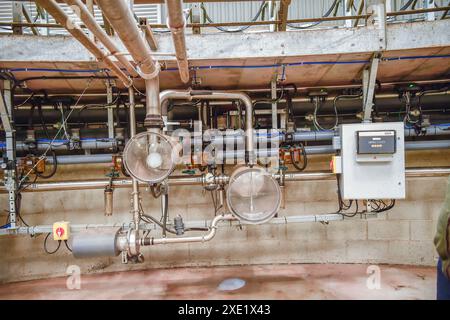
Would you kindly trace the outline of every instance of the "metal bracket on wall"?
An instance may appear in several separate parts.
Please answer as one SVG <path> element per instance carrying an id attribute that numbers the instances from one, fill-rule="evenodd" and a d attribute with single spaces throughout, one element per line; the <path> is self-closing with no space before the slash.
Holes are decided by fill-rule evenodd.
<path id="1" fill-rule="evenodd" d="M 197 24 L 201 23 L 201 8 L 199 3 L 193 3 L 190 8 L 191 9 L 190 13 L 191 21 L 192 24 Z M 195 34 L 200 34 L 201 32 L 201 28 L 197 26 L 193 26 L 195 27 L 192 27 L 192 33 Z"/>
<path id="2" fill-rule="evenodd" d="M 379 34 L 378 38 L 379 44 L 379 50 L 386 50 L 387 46 L 387 38 L 386 34 L 387 26 L 387 22 L 386 4 L 385 0 L 365 0 L 368 1 L 368 13 L 372 15 L 369 19 L 369 23 L 377 26 Z"/>
<path id="3" fill-rule="evenodd" d="M 0 115 L 6 135 L 6 152 L 7 162 L 4 164 L 5 168 L 5 186 L 8 191 L 9 217 L 10 228 L 16 228 L 16 197 L 17 185 L 16 166 L 15 131 L 12 119 L 13 106 L 12 105 L 12 86 L 11 81 L 5 80 L 3 83 L 4 93 L 0 92 Z"/>
<path id="4" fill-rule="evenodd" d="M 107 93 L 107 101 L 108 105 L 107 109 L 108 125 L 108 138 L 113 139 L 114 137 L 114 122 L 113 107 L 115 106 L 110 105 L 113 101 L 113 85 L 110 81 L 106 81 Z"/>
<path id="5" fill-rule="evenodd" d="M 381 54 L 377 53 L 374 56 L 371 61 L 370 67 L 363 70 L 363 122 L 372 122 L 371 116 L 372 112 L 373 105 L 373 101 L 375 93 L 376 81 L 379 63 L 380 62 Z"/>

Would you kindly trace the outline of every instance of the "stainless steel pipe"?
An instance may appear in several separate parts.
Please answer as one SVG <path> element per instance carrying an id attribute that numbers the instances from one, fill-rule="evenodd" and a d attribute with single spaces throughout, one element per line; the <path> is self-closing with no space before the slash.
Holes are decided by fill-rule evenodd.
<path id="1" fill-rule="evenodd" d="M 167 90 L 160 93 L 161 112 L 163 117 L 167 117 L 167 107 L 169 100 L 185 100 L 192 101 L 193 99 L 212 100 L 240 100 L 245 106 L 245 118 L 246 116 L 245 126 L 246 130 L 245 135 L 245 145 L 246 155 L 249 164 L 255 164 L 256 159 L 253 129 L 253 106 L 251 98 L 247 94 L 239 92 L 229 92 L 207 91 L 201 91 L 189 90 L 185 91 Z"/>
<path id="2" fill-rule="evenodd" d="M 109 183 L 109 179 L 100 179 L 96 180 L 72 181 L 41 182 L 32 184 L 22 192 L 37 192 L 54 191 L 104 189 Z M 285 173 L 285 182 L 296 181 L 309 181 L 335 179 L 336 175 L 327 171 L 321 171 L 317 172 L 289 172 Z M 437 168 L 410 168 L 405 170 L 406 178 L 425 177 L 441 177 L 450 175 L 450 167 Z M 197 175 L 195 176 L 173 176 L 169 177 L 168 182 L 170 186 L 176 186 L 195 185 L 200 186 L 204 184 L 204 176 Z M 132 179 L 115 179 L 112 184 L 113 188 L 129 188 L 132 184 Z M 0 185 L 0 193 L 5 193 L 6 190 L 4 185 Z M 228 175 L 221 178 L 225 184 L 228 182 Z M 139 183 L 140 186 L 144 186 L 147 184 Z M 279 177 L 276 173 L 273 177 Z"/>
<path id="3" fill-rule="evenodd" d="M 136 70 L 127 58 L 126 56 L 118 54 L 120 50 L 110 37 L 104 30 L 96 21 L 88 9 L 81 0 L 64 0 L 66 4 L 70 6 L 74 6 L 79 10 L 74 10 L 79 16 L 87 28 L 105 47 L 109 51 L 112 56 L 116 57 L 119 62 L 124 66 L 130 75 L 134 77 L 138 76 Z"/>
<path id="4" fill-rule="evenodd" d="M 85 32 L 75 25 L 68 15 L 64 12 L 58 4 L 53 0 L 36 0 L 36 3 L 46 10 L 50 15 L 52 15 L 56 22 L 64 26 L 69 33 L 76 39 L 89 51 L 100 61 L 106 64 L 110 69 L 127 87 L 131 86 L 132 80 L 112 61 L 108 55 L 103 52 L 89 37 Z"/>
<path id="5" fill-rule="evenodd" d="M 172 35 L 173 43 L 175 50 L 179 73 L 181 79 L 183 83 L 188 83 L 190 79 L 185 36 L 185 31 L 186 21 L 183 13 L 182 0 L 166 0 L 167 14 L 167 25 Z"/>
<path id="6" fill-rule="evenodd" d="M 159 70 L 159 64 L 153 60 L 150 48 L 146 41 L 142 37 L 136 22 L 130 9 L 126 1 L 120 0 L 96 0 L 97 3 L 106 17 L 133 58 L 137 65 L 137 70 L 143 79 L 150 79 L 158 76 Z"/>
<path id="7" fill-rule="evenodd" d="M 139 211 L 140 203 L 139 183 L 136 178 L 132 178 L 132 202 L 133 208 L 132 210 L 133 220 L 136 226 L 137 231 L 139 227 L 140 217 L 140 209 Z M 130 135 L 132 139 L 136 134 L 136 129 L 135 108 L 135 104 L 134 89 L 129 87 L 129 107 L 130 111 L 129 113 L 130 131 Z"/>

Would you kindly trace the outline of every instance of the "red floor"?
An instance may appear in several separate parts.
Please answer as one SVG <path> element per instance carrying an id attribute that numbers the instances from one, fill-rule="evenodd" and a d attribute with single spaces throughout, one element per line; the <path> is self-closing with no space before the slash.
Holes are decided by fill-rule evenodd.
<path id="1" fill-rule="evenodd" d="M 306 264 L 302 265 L 233 266 L 227 267 L 197 268 L 163 269 L 85 275 L 81 275 L 81 290 L 69 290 L 66 286 L 67 278 L 58 278 L 29 281 L 0 285 L 0 299 L 435 299 L 435 268 L 385 265 L 380 266 L 379 277 L 367 275 L 367 265 L 324 265 Z M 239 278 L 246 281 L 246 286 L 233 292 L 221 292 L 217 287 L 222 281 L 229 278 Z M 378 277 L 380 281 L 380 289 L 369 289 L 366 283 L 373 284 Z"/>

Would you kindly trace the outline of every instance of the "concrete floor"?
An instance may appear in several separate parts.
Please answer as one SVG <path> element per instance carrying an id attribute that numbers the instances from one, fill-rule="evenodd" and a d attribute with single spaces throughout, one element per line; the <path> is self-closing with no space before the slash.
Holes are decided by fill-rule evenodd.
<path id="1" fill-rule="evenodd" d="M 299 265 L 230 266 L 225 267 L 164 269 L 81 275 L 81 290 L 67 290 L 66 285 L 67 278 L 57 278 L 20 282 L 0 285 L 0 299 L 169 299 L 435 299 L 435 268 L 425 267 L 380 265 L 381 288 L 371 290 L 367 287 L 368 275 L 367 271 L 368 265 L 322 264 L 305 264 Z M 246 281 L 246 286 L 234 292 L 223 292 L 216 289 L 223 280 L 237 277 Z"/>

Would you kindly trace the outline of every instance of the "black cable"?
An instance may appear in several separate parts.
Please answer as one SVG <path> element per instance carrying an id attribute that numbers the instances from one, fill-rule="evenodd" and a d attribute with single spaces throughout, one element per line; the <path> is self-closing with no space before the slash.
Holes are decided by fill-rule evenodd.
<path id="1" fill-rule="evenodd" d="M 239 27 L 235 29 L 229 29 L 222 27 L 213 27 L 223 32 L 231 33 L 235 33 L 244 31 L 250 28 L 251 26 L 252 25 L 249 25 L 245 26 Z M 267 5 L 267 4 L 264 0 L 255 16 L 251 19 L 251 23 L 257 21 L 259 17 L 262 13 Z M 204 19 L 210 23 L 215 23 L 209 16 L 204 5 L 204 3 L 201 3 L 201 8 L 203 13 Z"/>
<path id="2" fill-rule="evenodd" d="M 58 240 L 58 245 L 54 251 L 49 251 L 47 247 L 47 241 L 49 237 L 51 234 L 52 233 L 48 233 L 45 238 L 44 241 L 44 249 L 47 254 L 52 254 L 56 253 L 59 249 L 61 244 L 61 240 Z"/>
<path id="3" fill-rule="evenodd" d="M 72 249 L 69 247 L 68 242 L 67 240 L 64 240 L 65 245 L 67 249 L 71 252 L 72 252 Z"/>
<path id="4" fill-rule="evenodd" d="M 297 162 L 295 160 L 294 155 L 294 151 L 290 149 L 290 153 L 291 161 L 294 167 L 299 171 L 303 171 L 306 169 L 307 165 L 307 157 L 306 150 L 303 144 L 301 143 L 300 142 L 300 146 L 302 154 L 303 162 L 302 166 L 298 166 Z"/>
<path id="5" fill-rule="evenodd" d="M 42 173 L 40 173 L 36 171 L 36 175 L 41 178 L 46 179 L 48 179 L 54 176 L 57 170 L 58 164 L 56 153 L 53 149 L 52 151 L 52 159 L 53 157 L 52 171 L 48 174 L 46 175 Z M 41 161 L 45 161 L 43 160 L 38 160 Z"/>
<path id="6" fill-rule="evenodd" d="M 287 23 L 288 26 L 295 29 L 306 29 L 317 26 L 318 25 L 324 22 L 322 21 L 318 21 L 309 25 L 298 26 L 291 23 Z M 335 0 L 332 4 L 328 11 L 323 15 L 322 14 L 322 18 L 325 18 L 329 16 L 333 11 L 340 0 Z"/>

